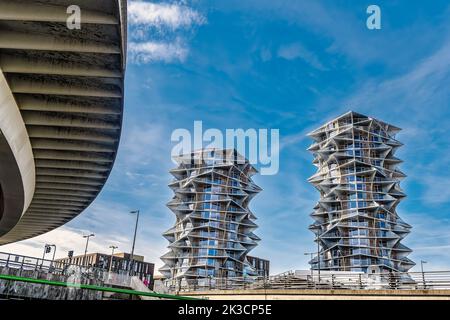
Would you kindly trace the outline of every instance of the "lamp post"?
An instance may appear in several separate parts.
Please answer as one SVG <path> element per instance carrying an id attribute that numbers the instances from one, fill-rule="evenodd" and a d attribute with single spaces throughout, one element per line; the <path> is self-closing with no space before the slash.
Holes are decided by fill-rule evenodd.
<path id="1" fill-rule="evenodd" d="M 52 244 L 53 245 L 49 245 L 49 247 L 53 247 L 53 255 L 50 267 L 50 272 L 54 271 L 53 270 L 53 266 L 55 258 L 56 250 L 56 245 Z"/>
<path id="2" fill-rule="evenodd" d="M 305 257 L 306 255 L 310 255 L 311 267 L 310 266 L 311 276 L 311 280 L 313 280 L 313 270 L 312 266 L 313 254 L 315 253 L 310 252 L 312 253 L 304 253 Z"/>
<path id="3" fill-rule="evenodd" d="M 115 249 L 119 248 L 117 247 L 119 246 L 113 246 L 113 245 L 108 248 L 112 249 L 112 252 L 110 262 L 109 268 L 109 272 L 110 274 L 112 270 L 113 258 Z"/>
<path id="4" fill-rule="evenodd" d="M 45 244 L 44 248 L 43 257 L 42 255 L 42 260 L 40 268 L 42 269 L 44 262 L 45 256 L 48 252 L 49 254 L 51 250 L 51 245 L 47 244 Z"/>
<path id="5" fill-rule="evenodd" d="M 426 287 L 425 278 L 423 266 L 424 263 L 427 263 L 427 261 L 422 260 L 420 261 L 421 263 L 421 270 L 422 276 L 423 286 L 424 290 Z"/>
<path id="6" fill-rule="evenodd" d="M 320 250 L 319 235 L 319 231 L 317 234 L 317 250 L 318 266 L 318 281 L 320 285 L 320 279 L 321 281 L 320 276 Z"/>
<path id="7" fill-rule="evenodd" d="M 90 238 L 95 236 L 95 234 L 91 234 L 87 235 L 84 235 L 83 238 L 87 239 L 86 241 L 86 245 L 84 254 L 82 266 L 84 266 L 86 263 L 86 259 L 88 247 L 89 241 Z"/>
<path id="8" fill-rule="evenodd" d="M 139 220 L 140 210 L 130 211 L 131 214 L 136 214 L 136 221 L 134 235 L 133 241 L 131 254 L 130 259 L 130 276 L 131 276 L 133 272 L 134 262 L 134 251 L 136 239 L 138 226 Z"/>

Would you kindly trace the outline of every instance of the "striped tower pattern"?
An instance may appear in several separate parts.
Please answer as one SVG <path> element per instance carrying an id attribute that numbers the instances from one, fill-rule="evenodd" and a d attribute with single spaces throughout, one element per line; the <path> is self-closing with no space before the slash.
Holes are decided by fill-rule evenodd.
<path id="1" fill-rule="evenodd" d="M 413 251 L 402 244 L 401 240 L 410 232 L 411 227 L 398 216 L 396 209 L 401 200 L 406 196 L 400 187 L 400 181 L 406 176 L 397 167 L 402 161 L 395 156 L 397 149 L 403 145 L 394 138 L 401 129 L 378 120 L 353 112 L 348 112 L 313 131 L 308 135 L 315 141 L 309 149 L 314 155 L 314 164 L 319 169 L 309 180 L 320 193 L 320 198 L 311 216 L 315 221 L 310 228 L 319 243 L 320 260 L 315 257 L 310 263 L 313 269 L 341 271 L 356 271 L 369 273 L 398 272 L 406 272 L 416 264 L 406 257 Z"/>
<path id="2" fill-rule="evenodd" d="M 218 278 L 230 280 L 257 275 L 254 269 L 248 262 L 247 255 L 257 244 L 260 239 L 252 232 L 258 227 L 253 221 L 257 218 L 248 208 L 250 201 L 262 190 L 252 182 L 251 178 L 257 171 L 248 161 L 234 150 L 209 150 L 205 149 L 174 158 L 179 167 L 170 171 L 176 179 L 169 185 L 175 194 L 168 206 L 176 216 L 175 226 L 167 231 L 163 235 L 170 243 L 169 247 L 170 251 L 161 257 L 165 264 L 159 271 L 169 280 L 169 284 L 185 287 L 191 287 L 205 285 L 208 281 L 212 286 L 211 278 Z"/>

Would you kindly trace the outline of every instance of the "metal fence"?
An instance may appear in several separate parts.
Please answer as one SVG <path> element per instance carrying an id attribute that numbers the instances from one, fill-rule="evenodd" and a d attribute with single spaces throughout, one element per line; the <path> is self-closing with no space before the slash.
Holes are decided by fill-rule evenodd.
<path id="1" fill-rule="evenodd" d="M 289 271 L 278 275 L 268 277 L 248 278 L 217 278 L 211 277 L 198 281 L 182 284 L 175 281 L 166 281 L 166 286 L 173 292 L 199 291 L 222 290 L 244 290 L 273 289 L 296 290 L 309 289 L 313 290 L 322 289 L 345 290 L 450 290 L 450 271 L 435 271 L 400 273 L 375 273 L 369 274 L 357 272 L 338 272 L 322 271 L 320 274 L 316 271 L 312 272 L 308 271 Z"/>
<path id="2" fill-rule="evenodd" d="M 90 266 L 82 266 L 55 261 L 20 255 L 0 252 L 0 268 L 2 273 L 14 274 L 18 276 L 27 275 L 39 279 L 43 279 L 52 276 L 61 281 L 74 282 L 85 284 L 95 283 L 96 284 L 116 286 L 126 287 L 130 287 L 132 278 L 127 271 L 119 272 L 110 272 L 107 270 Z"/>

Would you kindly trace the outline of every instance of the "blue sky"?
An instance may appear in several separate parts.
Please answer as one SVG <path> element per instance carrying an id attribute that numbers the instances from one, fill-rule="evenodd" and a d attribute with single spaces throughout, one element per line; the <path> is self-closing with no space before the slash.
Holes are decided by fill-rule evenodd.
<path id="1" fill-rule="evenodd" d="M 307 226 L 312 222 L 309 216 L 319 194 L 305 180 L 315 172 L 311 155 L 306 150 L 310 143 L 306 133 L 346 111 L 354 110 L 404 128 L 397 138 L 405 144 L 397 155 L 405 161 L 401 168 L 409 177 L 401 184 L 408 196 L 398 208 L 399 215 L 414 227 L 404 243 L 415 251 L 409 257 L 415 261 L 426 260 L 428 269 L 450 269 L 450 141 L 447 133 L 450 127 L 450 33 L 448 1 L 305 1 L 229 0 L 224 1 L 130 2 L 130 34 L 123 136 L 116 164 L 108 183 L 97 200 L 84 213 L 64 227 L 32 240 L 0 248 L 1 251 L 20 251 L 39 256 L 44 242 L 56 242 L 60 256 L 73 247 L 81 255 L 83 248 L 82 232 L 93 232 L 97 235 L 92 242 L 91 251 L 108 251 L 109 244 L 117 244 L 123 250 L 130 251 L 134 217 L 126 212 L 140 208 L 143 216 L 138 236 L 137 252 L 161 267 L 160 256 L 166 252 L 167 241 L 160 234 L 172 226 L 176 218 L 165 205 L 173 196 L 167 185 L 171 179 L 168 170 L 174 166 L 170 159 L 172 130 L 179 128 L 192 129 L 194 120 L 202 120 L 205 128 L 257 128 L 280 129 L 281 140 L 280 171 L 276 176 L 257 176 L 254 181 L 265 190 L 250 205 L 258 218 L 260 245 L 251 253 L 272 260 L 272 273 L 308 268 L 305 253 L 314 250 L 313 237 Z M 382 30 L 366 29 L 366 7 L 371 4 L 379 4 L 382 14 Z"/>

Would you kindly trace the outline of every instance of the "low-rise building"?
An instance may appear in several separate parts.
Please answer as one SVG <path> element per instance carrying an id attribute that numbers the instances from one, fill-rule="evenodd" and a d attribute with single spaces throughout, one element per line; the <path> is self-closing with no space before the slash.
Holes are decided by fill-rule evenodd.
<path id="1" fill-rule="evenodd" d="M 117 253 L 112 256 L 107 254 L 97 253 L 90 253 L 85 256 L 81 255 L 56 260 L 56 263 L 63 264 L 68 264 L 82 266 L 86 266 L 108 270 L 118 273 L 123 273 L 130 270 L 131 254 L 127 253 Z M 133 255 L 133 264 L 132 266 L 133 270 L 132 275 L 139 277 L 150 289 L 153 289 L 154 281 L 154 263 L 144 262 L 145 258 L 143 256 Z"/>
<path id="2" fill-rule="evenodd" d="M 254 267 L 258 275 L 258 276 L 265 277 L 269 277 L 270 273 L 270 261 L 265 259 L 259 258 L 260 257 L 247 256 L 247 259 L 250 264 Z"/>

